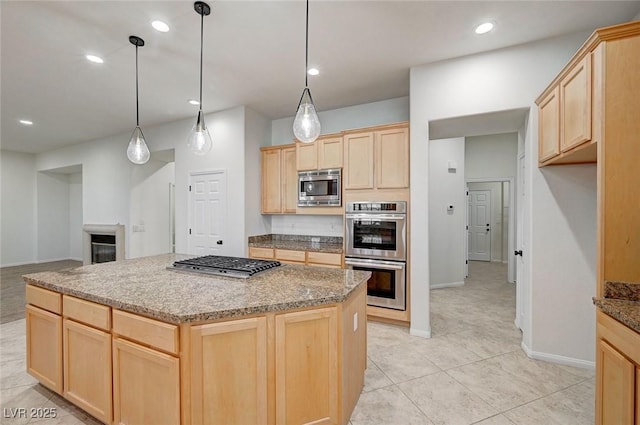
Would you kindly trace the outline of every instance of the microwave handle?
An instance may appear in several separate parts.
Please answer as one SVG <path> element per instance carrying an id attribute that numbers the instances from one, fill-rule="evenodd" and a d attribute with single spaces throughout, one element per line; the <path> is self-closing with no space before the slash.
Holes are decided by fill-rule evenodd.
<path id="1" fill-rule="evenodd" d="M 349 260 L 345 260 L 345 264 L 348 265 L 355 266 L 372 268 L 373 267 L 382 269 L 395 270 L 402 270 L 404 266 L 400 265 L 382 264 L 378 262 L 373 263 L 369 263 Z"/>

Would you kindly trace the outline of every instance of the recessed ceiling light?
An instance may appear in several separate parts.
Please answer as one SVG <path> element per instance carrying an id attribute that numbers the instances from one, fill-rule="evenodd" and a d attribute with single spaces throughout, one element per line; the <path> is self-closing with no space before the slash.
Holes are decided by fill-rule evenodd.
<path id="1" fill-rule="evenodd" d="M 97 56 L 88 54 L 84 57 L 86 57 L 86 59 L 94 63 L 101 64 L 105 61 L 103 59 Z"/>
<path id="2" fill-rule="evenodd" d="M 315 68 L 310 68 L 307 72 L 309 73 L 307 74 L 314 76 L 319 74 L 319 70 Z"/>
<path id="3" fill-rule="evenodd" d="M 199 101 L 194 99 L 190 99 L 188 102 L 192 105 L 199 105 Z"/>
<path id="4" fill-rule="evenodd" d="M 491 22 L 486 22 L 481 24 L 476 27 L 475 32 L 477 34 L 484 34 L 490 31 L 494 28 L 494 24 Z"/>
<path id="5" fill-rule="evenodd" d="M 168 32 L 170 28 L 169 27 L 165 22 L 157 20 L 156 20 L 151 23 L 153 28 L 160 32 Z"/>
<path id="6" fill-rule="evenodd" d="M 33 125 L 33 122 L 29 120 L 24 119 L 20 119 L 19 122 L 24 125 L 31 126 L 29 125 Z"/>

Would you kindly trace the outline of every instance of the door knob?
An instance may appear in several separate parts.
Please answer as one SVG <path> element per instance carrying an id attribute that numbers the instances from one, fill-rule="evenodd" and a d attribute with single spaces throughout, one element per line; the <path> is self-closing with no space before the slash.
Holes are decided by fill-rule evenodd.
<path id="1" fill-rule="evenodd" d="M 221 240 L 217 240 L 217 242 L 215 242 L 219 245 L 222 245 L 223 243 L 223 241 Z"/>
<path id="2" fill-rule="evenodd" d="M 514 250 L 514 255 L 518 256 L 518 255 L 522 257 L 523 255 L 523 251 L 521 250 L 516 250 L 515 252 Z"/>

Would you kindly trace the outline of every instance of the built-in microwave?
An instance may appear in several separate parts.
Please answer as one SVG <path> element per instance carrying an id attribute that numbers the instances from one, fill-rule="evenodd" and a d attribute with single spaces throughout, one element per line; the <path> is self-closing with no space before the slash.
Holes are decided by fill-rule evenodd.
<path id="1" fill-rule="evenodd" d="M 341 206 L 341 169 L 326 169 L 328 170 L 305 171 L 298 172 L 298 207 L 324 206 Z"/>

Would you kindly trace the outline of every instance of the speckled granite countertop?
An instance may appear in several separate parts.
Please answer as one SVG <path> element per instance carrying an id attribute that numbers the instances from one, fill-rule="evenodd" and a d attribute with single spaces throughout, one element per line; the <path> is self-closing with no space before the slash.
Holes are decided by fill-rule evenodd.
<path id="1" fill-rule="evenodd" d="M 312 251 L 343 254 L 343 237 L 337 237 L 294 235 L 269 234 L 265 235 L 253 236 L 248 238 L 248 244 L 250 247 L 271 248 L 304 251 Z"/>
<path id="2" fill-rule="evenodd" d="M 69 271 L 36 273 L 24 276 L 24 282 L 62 293 L 174 324 L 232 317 L 342 302 L 359 286 L 369 278 L 370 272 L 294 265 L 284 265 L 261 273 L 248 279 L 238 279 L 166 270 L 174 261 L 194 257 L 177 254 L 162 255 L 80 267 Z"/>
<path id="3" fill-rule="evenodd" d="M 604 293 L 604 298 L 594 298 L 594 304 L 604 312 L 634 330 L 640 333 L 640 283 L 616 282 L 605 282 Z"/>

